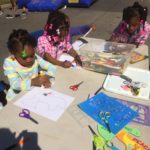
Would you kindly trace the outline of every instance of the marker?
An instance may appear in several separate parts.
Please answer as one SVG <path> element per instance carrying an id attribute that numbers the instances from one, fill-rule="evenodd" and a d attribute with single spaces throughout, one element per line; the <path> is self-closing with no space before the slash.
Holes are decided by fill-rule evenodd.
<path id="1" fill-rule="evenodd" d="M 42 77 L 45 75 L 43 71 L 40 71 L 39 76 Z M 44 85 L 41 85 L 41 88 L 44 88 Z"/>
<path id="2" fill-rule="evenodd" d="M 40 77 L 44 76 L 45 75 L 43 71 L 40 71 Z"/>

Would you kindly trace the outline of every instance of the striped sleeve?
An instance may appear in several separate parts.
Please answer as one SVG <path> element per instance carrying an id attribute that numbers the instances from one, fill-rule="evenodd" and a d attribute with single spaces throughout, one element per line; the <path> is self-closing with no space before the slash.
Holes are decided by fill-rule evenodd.
<path id="1" fill-rule="evenodd" d="M 42 58 L 40 56 L 36 55 L 38 63 L 42 69 L 46 70 L 46 74 L 50 76 L 53 76 L 54 77 L 56 73 L 56 66 L 46 61 Z"/>
<path id="2" fill-rule="evenodd" d="M 15 68 L 17 68 L 13 65 L 14 63 L 10 58 L 6 58 L 3 65 L 4 73 L 7 77 L 9 81 L 9 83 L 12 89 L 15 90 L 19 91 L 28 90 L 31 88 L 31 80 L 29 79 L 23 79 L 19 73 L 17 72 L 16 72 Z"/>

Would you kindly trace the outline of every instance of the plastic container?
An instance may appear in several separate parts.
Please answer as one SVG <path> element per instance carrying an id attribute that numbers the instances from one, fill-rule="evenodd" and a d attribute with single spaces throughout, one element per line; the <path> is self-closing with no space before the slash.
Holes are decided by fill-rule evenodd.
<path id="1" fill-rule="evenodd" d="M 86 40 L 89 42 L 79 50 L 83 64 L 83 66 L 85 69 L 93 71 L 103 73 L 114 74 L 122 74 L 126 68 L 130 60 L 131 56 L 131 51 L 134 50 L 135 46 L 131 44 L 127 44 L 111 42 L 102 41 L 98 42 L 98 39 L 93 40 L 95 39 L 86 38 Z"/>

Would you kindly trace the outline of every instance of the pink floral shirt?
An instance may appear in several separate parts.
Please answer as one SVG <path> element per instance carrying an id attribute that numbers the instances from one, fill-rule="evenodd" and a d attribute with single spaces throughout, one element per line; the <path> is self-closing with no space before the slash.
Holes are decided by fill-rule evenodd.
<path id="1" fill-rule="evenodd" d="M 143 24 L 141 23 L 139 30 L 135 31 L 132 35 L 127 32 L 127 23 L 123 21 L 122 21 L 113 32 L 112 34 L 112 38 L 115 38 L 116 40 L 116 41 L 124 43 L 142 44 L 144 44 L 148 38 L 150 33 L 150 23 L 149 25 L 146 21 L 145 23 L 144 28 L 143 30 Z"/>
<path id="2" fill-rule="evenodd" d="M 44 36 L 40 36 L 38 39 L 37 49 L 40 55 L 43 56 L 45 52 L 46 53 L 50 54 L 53 58 L 59 59 L 57 58 L 59 58 L 61 54 L 69 52 L 69 50 L 73 49 L 72 48 L 72 46 L 69 41 L 70 41 L 70 36 L 68 35 L 65 39 L 65 40 L 61 42 L 57 45 L 53 45 L 52 41 L 51 40 L 50 36 L 48 36 L 42 35 Z"/>

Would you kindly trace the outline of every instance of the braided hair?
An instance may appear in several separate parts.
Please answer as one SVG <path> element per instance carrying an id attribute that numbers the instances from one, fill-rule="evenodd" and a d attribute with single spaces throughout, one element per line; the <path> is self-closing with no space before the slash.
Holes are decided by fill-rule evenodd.
<path id="1" fill-rule="evenodd" d="M 21 29 L 17 29 L 19 30 L 13 30 L 13 31 L 10 35 L 8 39 L 7 45 L 9 50 L 12 54 L 14 54 L 20 51 L 23 51 L 25 46 L 27 46 L 25 45 L 31 46 L 35 48 L 37 44 L 36 39 L 30 35 L 27 31 L 28 30 Z"/>
<path id="2" fill-rule="evenodd" d="M 148 12 L 148 8 L 146 7 L 141 6 L 138 2 L 136 2 L 132 5 L 134 6 L 130 6 L 126 8 L 124 8 L 123 13 L 123 15 L 122 20 L 126 22 L 128 25 L 129 23 L 131 19 L 131 18 L 135 17 L 139 17 L 143 24 L 143 28 L 144 28 L 145 20 L 146 22 Z"/>
<path id="3" fill-rule="evenodd" d="M 59 37 L 60 35 L 62 30 L 67 30 L 65 31 L 69 32 L 70 25 L 69 18 L 67 15 L 62 12 L 61 12 L 57 10 L 56 11 L 50 12 L 48 16 L 47 22 L 44 29 L 45 29 L 45 35 L 51 36 L 50 37 L 52 42 L 59 42 Z"/>

